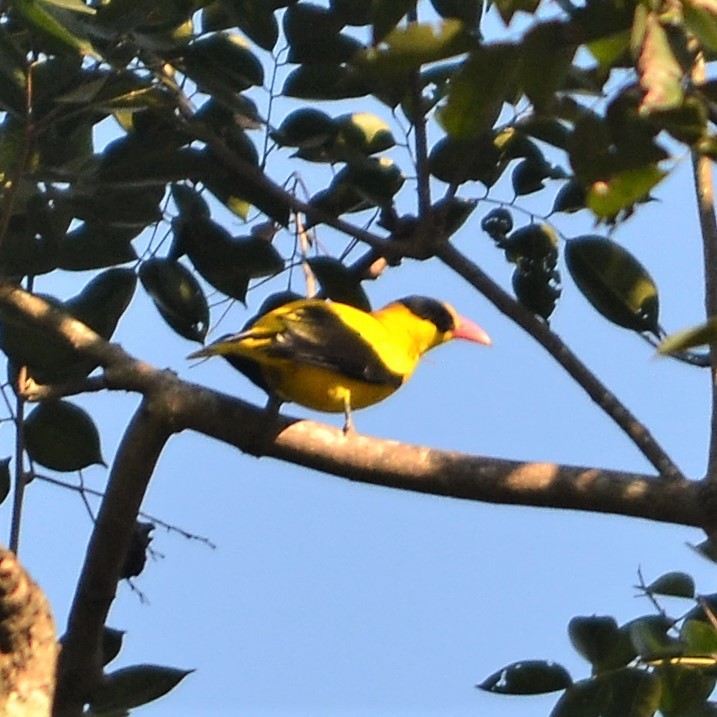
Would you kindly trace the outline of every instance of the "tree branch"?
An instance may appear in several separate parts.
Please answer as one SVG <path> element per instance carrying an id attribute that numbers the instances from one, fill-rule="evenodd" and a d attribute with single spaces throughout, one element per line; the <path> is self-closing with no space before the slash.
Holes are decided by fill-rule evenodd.
<path id="1" fill-rule="evenodd" d="M 511 461 L 438 450 L 354 434 L 345 435 L 340 429 L 309 421 L 274 416 L 227 395 L 176 380 L 171 399 L 177 419 L 184 427 L 211 436 L 253 455 L 269 456 L 359 482 L 443 496 L 483 502 L 583 510 L 646 518 L 656 521 L 701 527 L 706 519 L 702 508 L 700 483 L 686 480 L 661 481 L 647 475 L 576 466 Z"/>
<path id="2" fill-rule="evenodd" d="M 707 318 L 717 316 L 717 278 L 714 274 L 714 268 L 717 264 L 717 222 L 714 209 L 714 185 L 712 173 L 712 160 L 705 155 L 692 152 L 693 177 L 698 208 L 698 215 L 703 247 L 705 291 L 705 307 Z M 712 344 L 710 351 L 711 392 L 712 398 L 711 425 L 706 480 L 717 483 L 717 351 Z M 699 52 L 692 70 L 692 81 L 699 85 L 706 81 L 705 57 Z"/>
<path id="3" fill-rule="evenodd" d="M 101 680 L 102 668 L 100 651 L 102 632 L 114 597 L 142 501 L 162 450 L 171 433 L 164 408 L 150 398 L 144 400 L 128 425 L 114 460 L 107 487 L 92 534 L 69 616 L 60 662 L 54 715 L 64 717 L 77 717 Z"/>
<path id="4" fill-rule="evenodd" d="M 700 527 L 709 524 L 702 503 L 701 486 L 676 472 L 660 471 L 674 478 L 674 484 L 653 480 L 647 475 L 580 467 L 524 463 L 436 451 L 355 435 L 348 435 L 322 424 L 281 417 L 274 420 L 261 410 L 239 400 L 184 381 L 171 372 L 158 370 L 129 356 L 120 346 L 107 343 L 84 325 L 16 287 L 7 292 L 0 283 L 0 303 L 25 309 L 34 321 L 65 336 L 74 346 L 106 367 L 105 378 L 108 389 L 134 391 L 151 396 L 176 423 L 171 430 L 192 429 L 225 441 L 252 455 L 265 455 L 363 482 L 478 501 L 563 508 L 612 513 Z M 648 452 L 655 450 L 654 462 L 661 463 L 661 450 L 641 425 L 565 347 L 558 338 L 451 247 L 440 251 L 441 258 L 487 295 L 490 300 L 533 335 L 593 396 L 621 424 L 633 440 L 639 440 Z"/>
<path id="5" fill-rule="evenodd" d="M 5 716 L 18 715 L 25 717 L 49 717 L 52 704 L 58 649 L 54 624 L 47 600 L 43 592 L 25 572 L 12 552 L 0 547 L 0 714 Z"/>
<path id="6" fill-rule="evenodd" d="M 481 293 L 502 312 L 533 337 L 555 359 L 602 410 L 622 429 L 650 463 L 655 467 L 661 477 L 671 480 L 686 480 L 684 475 L 653 437 L 648 430 L 580 360 L 545 323 L 540 321 L 511 297 L 478 267 L 451 245 L 446 244 L 437 250 L 437 256 Z"/>

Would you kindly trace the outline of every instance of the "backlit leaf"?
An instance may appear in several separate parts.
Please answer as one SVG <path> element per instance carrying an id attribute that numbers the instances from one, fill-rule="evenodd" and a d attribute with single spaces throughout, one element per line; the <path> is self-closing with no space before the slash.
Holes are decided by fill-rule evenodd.
<path id="1" fill-rule="evenodd" d="M 659 304 L 657 287 L 647 271 L 632 254 L 614 242 L 599 236 L 588 235 L 571 239 L 566 243 L 565 254 L 567 266 L 577 286 L 596 310 L 613 323 L 640 332 L 649 332 L 660 338 L 661 334 L 658 322 Z"/>

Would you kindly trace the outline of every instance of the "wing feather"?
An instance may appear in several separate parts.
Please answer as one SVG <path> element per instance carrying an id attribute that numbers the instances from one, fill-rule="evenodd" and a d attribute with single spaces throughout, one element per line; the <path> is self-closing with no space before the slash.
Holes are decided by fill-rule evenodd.
<path id="1" fill-rule="evenodd" d="M 396 386 L 403 384 L 404 376 L 391 370 L 382 360 L 376 348 L 353 326 L 332 308 L 331 304 L 323 302 L 307 303 L 277 317 L 282 327 L 275 331 L 272 338 L 265 347 L 266 355 L 329 369 L 341 375 L 371 383 Z M 259 338 L 251 329 L 254 338 Z"/>

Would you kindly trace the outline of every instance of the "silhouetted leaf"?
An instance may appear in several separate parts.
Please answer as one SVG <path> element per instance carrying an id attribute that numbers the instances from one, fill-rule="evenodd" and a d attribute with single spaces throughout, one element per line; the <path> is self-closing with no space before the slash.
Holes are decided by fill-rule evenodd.
<path id="1" fill-rule="evenodd" d="M 178 262 L 167 259 L 152 258 L 145 261 L 140 265 L 139 276 L 142 284 L 165 321 L 172 329 L 185 338 L 202 343 L 209 328 L 209 307 L 202 288 L 191 272 Z"/>
<path id="2" fill-rule="evenodd" d="M 695 585 L 694 580 L 688 573 L 672 571 L 662 575 L 650 583 L 646 588 L 647 593 L 677 597 L 692 598 L 695 596 Z"/>
<path id="3" fill-rule="evenodd" d="M 11 486 L 11 478 L 9 465 L 11 461 L 11 457 L 0 459 L 0 504 L 3 503 L 9 494 Z"/>
<path id="4" fill-rule="evenodd" d="M 534 660 L 526 660 L 511 664 L 491 675 L 478 685 L 479 688 L 488 691 L 503 694 L 521 695 L 546 693 L 564 689 L 572 685 L 572 680 L 566 669 L 557 663 Z"/>
<path id="5" fill-rule="evenodd" d="M 43 401 L 31 411 L 24 423 L 24 435 L 28 454 L 33 461 L 53 470 L 64 472 L 70 472 L 83 469 L 95 464 L 105 465 L 101 452 L 99 434 L 93 420 L 85 410 L 65 400 Z"/>
<path id="6" fill-rule="evenodd" d="M 306 260 L 322 289 L 322 296 L 337 302 L 351 305 L 367 312 L 372 311 L 369 299 L 355 274 L 346 267 L 337 259 L 330 257 L 315 257 Z"/>
<path id="7" fill-rule="evenodd" d="M 163 696 L 179 684 L 193 670 L 184 670 L 156 665 L 145 664 L 130 666 L 108 674 L 90 699 L 90 705 L 94 713 L 110 712 L 120 710 L 126 710 L 146 704 Z"/>
<path id="8" fill-rule="evenodd" d="M 118 655 L 121 650 L 125 631 L 119 630 L 104 626 L 102 632 L 102 643 L 101 647 L 102 655 L 102 665 L 105 666 L 111 662 Z"/>

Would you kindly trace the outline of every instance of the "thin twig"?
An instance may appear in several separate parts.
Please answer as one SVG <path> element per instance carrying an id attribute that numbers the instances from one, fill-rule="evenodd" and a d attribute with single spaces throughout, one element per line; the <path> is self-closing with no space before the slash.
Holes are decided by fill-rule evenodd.
<path id="1" fill-rule="evenodd" d="M 155 516 L 144 511 L 140 511 L 137 515 L 164 529 L 168 532 L 175 533 L 188 540 L 202 543 L 212 549 L 216 549 L 216 544 L 208 538 L 188 531 L 176 525 L 167 522 Z M 84 485 L 80 486 L 74 484 L 54 477 L 35 473 L 32 478 L 61 488 L 103 499 L 105 495 L 103 492 Z"/>
<path id="2" fill-rule="evenodd" d="M 558 336 L 510 296 L 479 268 L 450 244 L 446 244 L 436 252 L 439 258 L 481 293 L 502 312 L 532 336 L 538 343 L 544 347 L 590 397 L 627 435 L 645 457 L 657 470 L 662 478 L 673 480 L 685 480 L 684 475 L 646 428 L 588 368 L 570 350 Z"/>

